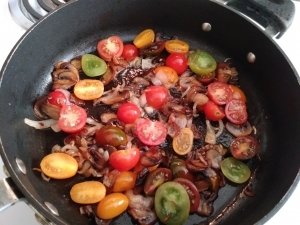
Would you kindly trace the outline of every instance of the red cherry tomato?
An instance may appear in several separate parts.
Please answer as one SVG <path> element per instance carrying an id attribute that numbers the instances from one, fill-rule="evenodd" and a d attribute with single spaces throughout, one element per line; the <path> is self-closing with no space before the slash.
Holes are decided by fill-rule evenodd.
<path id="1" fill-rule="evenodd" d="M 107 61 L 111 61 L 113 57 L 120 57 L 123 51 L 123 47 L 124 48 L 122 39 L 118 36 L 112 36 L 110 37 L 102 40 L 98 42 L 97 47 L 98 54 L 105 60 Z"/>
<path id="2" fill-rule="evenodd" d="M 188 60 L 185 54 L 177 53 L 171 53 L 166 59 L 166 65 L 172 68 L 180 75 L 187 70 L 188 66 Z"/>
<path id="3" fill-rule="evenodd" d="M 221 108 L 216 104 L 212 101 L 209 100 L 203 107 L 204 113 L 207 119 L 213 121 L 217 121 L 222 119 L 226 116 L 225 115 L 222 108 Z"/>
<path id="4" fill-rule="evenodd" d="M 135 45 L 131 44 L 126 44 L 123 49 L 122 56 L 125 60 L 130 61 L 131 61 L 138 56 L 139 53 L 137 47 Z"/>
<path id="5" fill-rule="evenodd" d="M 151 106 L 157 109 L 161 108 L 168 100 L 169 94 L 169 92 L 167 88 L 163 86 L 151 86 L 147 88 L 146 88 L 145 92 L 146 100 L 149 106 Z"/>
<path id="6" fill-rule="evenodd" d="M 233 157 L 240 160 L 245 160 L 249 159 L 253 157 L 257 154 L 258 150 L 258 145 L 257 140 L 250 136 L 241 136 L 243 137 L 238 137 L 235 139 L 233 141 L 230 146 L 230 150 Z"/>
<path id="7" fill-rule="evenodd" d="M 135 131 L 140 141 L 147 145 L 153 146 L 158 145 L 164 142 L 166 138 L 167 134 L 167 129 L 165 125 L 161 122 L 157 121 L 152 121 L 148 119 L 141 118 L 136 121 Z"/>
<path id="8" fill-rule="evenodd" d="M 117 118 L 121 121 L 126 124 L 130 124 L 135 122 L 141 115 L 140 108 L 139 110 L 138 106 L 132 103 L 128 102 L 121 105 L 118 109 L 117 114 Z"/>
<path id="9" fill-rule="evenodd" d="M 232 97 L 232 91 L 229 86 L 228 84 L 221 82 L 213 82 L 208 85 L 208 90 L 207 88 L 208 93 L 208 97 L 214 102 L 219 105 L 225 105 Z"/>
<path id="10" fill-rule="evenodd" d="M 66 105 L 62 106 L 60 113 L 60 115 L 58 120 L 58 124 L 59 128 L 65 132 L 70 133 L 78 132 L 79 131 L 85 126 L 87 118 L 87 114 L 85 110 L 77 105 L 71 104 L 70 105 Z"/>
<path id="11" fill-rule="evenodd" d="M 231 89 L 233 94 L 232 95 L 232 99 L 238 99 L 243 101 L 246 102 L 247 100 L 245 93 L 238 87 L 233 85 L 229 85 L 230 89 Z"/>
<path id="12" fill-rule="evenodd" d="M 130 170 L 135 167 L 139 160 L 140 156 L 140 150 L 136 147 L 134 146 L 130 148 L 125 150 L 119 150 L 114 152 L 110 154 L 109 161 L 112 167 L 120 171 L 126 171 Z"/>
<path id="13" fill-rule="evenodd" d="M 233 100 L 229 101 L 225 107 L 225 114 L 228 120 L 233 123 L 236 124 L 242 124 L 246 122 L 248 118 L 248 116 L 245 102 L 241 100 L 237 99 L 231 99 Z"/>
<path id="14" fill-rule="evenodd" d="M 50 92 L 47 97 L 47 99 L 48 103 L 59 107 L 63 107 L 62 106 L 67 104 L 69 100 L 68 99 L 65 92 L 64 94 L 62 91 L 56 90 L 51 92 Z"/>

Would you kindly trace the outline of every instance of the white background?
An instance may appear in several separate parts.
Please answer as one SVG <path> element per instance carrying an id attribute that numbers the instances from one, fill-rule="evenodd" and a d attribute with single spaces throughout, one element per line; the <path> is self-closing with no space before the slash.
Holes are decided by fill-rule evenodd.
<path id="1" fill-rule="evenodd" d="M 5 59 L 16 42 L 25 31 L 14 23 L 9 14 L 6 0 L 0 0 L 0 23 L 1 27 L 0 40 L 0 67 L 1 67 Z M 283 37 L 278 41 L 279 45 L 283 48 L 300 74 L 300 2 L 295 2 L 296 8 L 296 15 L 293 24 Z M 266 225 L 300 225 L 299 205 L 300 203 L 300 186 L 298 183 L 298 186 L 287 202 L 278 212 L 278 213 L 269 220 Z M 19 202 L 10 208 L 0 213 L 0 225 L 38 225 L 34 216 L 34 211 L 23 202 Z M 2 170 L 3 163 L 0 158 L 0 179 L 5 177 Z"/>

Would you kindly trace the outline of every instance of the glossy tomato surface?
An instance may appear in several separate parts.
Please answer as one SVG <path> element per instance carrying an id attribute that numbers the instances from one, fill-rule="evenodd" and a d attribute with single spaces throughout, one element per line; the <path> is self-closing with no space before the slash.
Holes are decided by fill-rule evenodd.
<path id="1" fill-rule="evenodd" d="M 107 65 L 105 61 L 97 56 L 92 54 L 86 54 L 82 56 L 81 61 L 81 66 L 83 71 L 86 75 L 90 77 L 94 77 L 102 75 L 106 72 L 107 68 Z"/>
<path id="2" fill-rule="evenodd" d="M 132 147 L 125 150 L 119 150 L 114 152 L 110 154 L 109 161 L 112 167 L 120 171 L 126 171 L 130 170 L 136 166 L 140 158 L 140 151 L 137 147 L 133 146 Z"/>
<path id="3" fill-rule="evenodd" d="M 135 45 L 131 44 L 125 44 L 123 49 L 122 56 L 125 60 L 130 61 L 131 61 L 137 57 L 139 53 L 139 51 Z"/>
<path id="4" fill-rule="evenodd" d="M 223 119 L 225 116 L 223 109 L 212 101 L 209 100 L 203 107 L 204 113 L 207 119 L 213 121 L 217 121 Z"/>
<path id="5" fill-rule="evenodd" d="M 254 137 L 250 136 L 240 136 L 242 137 L 238 137 L 233 140 L 230 146 L 230 151 L 234 158 L 241 160 L 245 160 L 249 159 L 253 157 L 257 154 L 258 150 L 258 145 L 257 141 Z"/>
<path id="6" fill-rule="evenodd" d="M 130 124 L 135 122 L 141 116 L 141 112 L 138 106 L 135 104 L 128 102 L 127 103 L 123 103 L 123 104 L 119 106 L 117 113 L 117 118 L 121 121 L 126 124 Z"/>
<path id="7" fill-rule="evenodd" d="M 188 61 L 186 55 L 181 53 L 171 53 L 166 59 L 166 65 L 172 68 L 180 75 L 186 71 L 188 67 Z"/>
<path id="8" fill-rule="evenodd" d="M 153 43 L 155 38 L 155 34 L 153 30 L 151 29 L 146 29 L 141 32 L 134 38 L 133 42 L 136 47 L 140 49 L 140 48 L 144 48 L 147 47 Z"/>
<path id="9" fill-rule="evenodd" d="M 120 128 L 112 125 L 106 125 L 96 131 L 96 137 L 95 135 L 96 142 L 97 144 L 102 146 L 106 145 L 110 145 L 116 147 L 120 146 L 121 145 L 126 145 L 127 143 L 127 136 L 124 131 Z"/>
<path id="10" fill-rule="evenodd" d="M 70 191 L 70 196 L 73 201 L 80 204 L 92 204 L 96 203 L 100 201 L 105 197 L 106 193 L 106 188 L 101 182 L 97 181 L 84 181 L 73 185 Z"/>
<path id="11" fill-rule="evenodd" d="M 224 105 L 232 99 L 232 91 L 229 86 L 228 84 L 220 82 L 214 82 L 209 84 L 207 90 L 208 94 L 207 94 L 210 99 L 214 102 L 219 105 Z"/>
<path id="12" fill-rule="evenodd" d="M 61 91 L 57 90 L 53 90 L 55 91 L 50 92 L 47 97 L 47 99 L 48 103 L 49 103 L 56 106 L 61 107 L 62 107 L 62 106 L 67 104 L 69 100 L 66 95 L 67 94 L 65 94 Z"/>
<path id="13" fill-rule="evenodd" d="M 118 36 L 111 36 L 106 39 L 99 41 L 97 45 L 97 50 L 99 55 L 106 61 L 111 61 L 113 57 L 115 57 L 117 58 L 121 56 L 123 51 L 124 45 L 122 39 Z"/>
<path id="14" fill-rule="evenodd" d="M 179 53 L 184 54 L 188 53 L 189 49 L 189 44 L 186 42 L 181 40 L 175 39 L 171 40 L 169 40 L 165 42 L 165 46 L 166 50 L 170 53 Z"/>
<path id="15" fill-rule="evenodd" d="M 161 108 L 168 100 L 169 96 L 169 92 L 167 88 L 163 86 L 151 86 L 147 88 L 146 87 L 145 93 L 147 104 L 157 109 Z"/>
<path id="16" fill-rule="evenodd" d="M 137 175 L 135 172 L 127 171 L 123 171 L 118 174 L 114 183 L 112 191 L 115 192 L 122 192 L 133 189 L 135 186 Z"/>

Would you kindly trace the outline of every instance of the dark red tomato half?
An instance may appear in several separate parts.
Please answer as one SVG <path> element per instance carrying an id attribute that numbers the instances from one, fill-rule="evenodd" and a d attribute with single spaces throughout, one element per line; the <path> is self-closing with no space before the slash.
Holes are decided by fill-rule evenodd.
<path id="1" fill-rule="evenodd" d="M 158 168 L 148 174 L 144 187 L 144 193 L 147 195 L 154 195 L 156 189 L 162 184 L 172 179 L 172 173 L 170 169 L 166 168 Z"/>
<path id="2" fill-rule="evenodd" d="M 167 134 L 167 129 L 165 125 L 161 122 L 157 121 L 152 121 L 148 119 L 141 118 L 136 121 L 135 130 L 135 132 L 140 141 L 147 145 L 152 146 L 158 145 L 164 142 L 166 138 Z"/>
<path id="3" fill-rule="evenodd" d="M 141 112 L 137 105 L 136 105 L 132 103 L 128 102 L 123 104 L 118 108 L 117 114 L 117 118 L 122 122 L 126 124 L 130 124 L 135 122 L 141 116 Z"/>
<path id="4" fill-rule="evenodd" d="M 166 59 L 166 65 L 172 68 L 180 75 L 186 71 L 188 67 L 188 60 L 185 54 L 177 53 L 171 53 Z"/>
<path id="5" fill-rule="evenodd" d="M 228 84 L 221 82 L 213 82 L 208 85 L 208 89 L 207 90 L 208 94 L 207 94 L 210 99 L 214 102 L 219 105 L 224 105 L 228 102 L 229 102 L 232 97 L 232 91 Z"/>
<path id="6" fill-rule="evenodd" d="M 135 167 L 137 164 L 140 158 L 140 150 L 136 147 L 131 147 L 131 148 L 124 150 L 119 150 L 111 153 L 109 159 L 109 161 L 112 167 L 120 171 L 128 171 Z"/>
<path id="7" fill-rule="evenodd" d="M 233 123 L 236 124 L 242 124 L 246 122 L 248 118 L 248 116 L 245 102 L 241 100 L 237 99 L 233 99 L 227 103 L 225 107 L 225 114 L 228 120 Z"/>
<path id="8" fill-rule="evenodd" d="M 68 133 L 74 133 L 79 131 L 85 126 L 87 118 L 87 114 L 85 110 L 82 108 L 78 106 L 73 104 L 69 104 L 69 105 L 63 105 L 60 111 L 60 115 L 58 121 L 58 125 L 61 130 Z"/>
<path id="9" fill-rule="evenodd" d="M 151 86 L 147 88 L 146 87 L 145 93 L 147 104 L 152 107 L 158 109 L 162 107 L 168 100 L 169 96 L 169 92 L 167 88 L 163 86 Z"/>
<path id="10" fill-rule="evenodd" d="M 209 100 L 203 107 L 203 110 L 205 115 L 207 119 L 213 121 L 217 121 L 223 119 L 225 116 L 223 109 L 212 101 Z"/>
<path id="11" fill-rule="evenodd" d="M 139 52 L 136 46 L 132 44 L 125 44 L 123 49 L 122 56 L 125 60 L 130 61 L 131 61 L 137 57 L 139 53 Z"/>
<path id="12" fill-rule="evenodd" d="M 63 107 L 62 106 L 67 104 L 69 101 L 68 97 L 67 99 L 67 94 L 62 92 L 63 91 L 56 90 L 51 92 L 50 92 L 47 97 L 47 100 L 49 104 L 54 105 L 59 107 Z"/>
<path id="13" fill-rule="evenodd" d="M 250 136 L 241 136 L 243 137 L 238 137 L 233 140 L 230 146 L 230 150 L 233 157 L 240 160 L 245 160 L 249 159 L 253 157 L 257 154 L 258 150 L 258 145 L 257 141 L 254 137 Z"/>
<path id="14" fill-rule="evenodd" d="M 111 61 L 113 57 L 115 57 L 117 58 L 121 56 L 124 47 L 122 39 L 118 36 L 112 36 L 110 37 L 102 40 L 98 42 L 97 47 L 97 51 L 101 58 L 107 61 Z"/>

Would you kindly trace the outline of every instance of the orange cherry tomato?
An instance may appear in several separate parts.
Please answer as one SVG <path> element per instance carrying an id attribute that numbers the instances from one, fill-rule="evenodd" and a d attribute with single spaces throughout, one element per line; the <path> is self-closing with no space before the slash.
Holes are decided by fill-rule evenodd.
<path id="1" fill-rule="evenodd" d="M 136 47 L 140 49 L 140 48 L 144 48 L 150 45 L 154 42 L 155 36 L 155 34 L 153 30 L 151 29 L 146 29 L 137 35 L 134 39 L 133 43 Z"/>
<path id="2" fill-rule="evenodd" d="M 100 201 L 97 207 L 96 213 L 99 218 L 104 219 L 111 219 L 118 216 L 124 212 L 127 208 L 129 204 L 129 200 L 127 196 L 121 193 L 114 193 L 107 195 L 105 198 Z"/>
<path id="3" fill-rule="evenodd" d="M 47 176 L 51 178 L 58 179 L 64 179 L 72 177 L 77 173 L 78 168 L 78 164 L 76 160 L 71 156 L 65 153 L 52 153 L 50 154 L 45 156 L 42 160 L 40 164 L 41 169 L 43 173 Z"/>
<path id="4" fill-rule="evenodd" d="M 78 183 L 71 187 L 70 194 L 72 200 L 77 203 L 82 204 L 92 204 L 96 203 L 100 201 L 105 197 L 106 193 L 106 189 L 104 185 L 100 182 L 96 181 L 87 181 L 79 183 Z"/>
<path id="5" fill-rule="evenodd" d="M 78 81 L 74 87 L 74 93 L 77 98 L 84 100 L 93 100 L 101 97 L 104 91 L 104 87 L 103 83 L 99 80 L 89 79 L 86 79 Z"/>
<path id="6" fill-rule="evenodd" d="M 177 83 L 178 79 L 179 79 L 178 76 L 177 72 L 172 68 L 167 66 L 157 66 L 159 67 L 155 68 L 153 72 L 154 72 L 156 78 L 161 81 L 161 82 L 165 87 L 169 88 L 173 86 Z"/>
<path id="7" fill-rule="evenodd" d="M 170 53 L 188 53 L 189 49 L 189 46 L 187 42 L 181 40 L 175 39 L 173 40 L 169 40 L 165 42 L 165 49 Z"/>
<path id="8" fill-rule="evenodd" d="M 232 99 L 237 99 L 242 101 L 245 102 L 247 101 L 246 96 L 242 90 L 238 87 L 234 85 L 229 85 L 229 87 L 232 91 Z"/>
<path id="9" fill-rule="evenodd" d="M 136 176 L 137 177 L 136 173 L 128 171 L 122 171 L 124 172 L 120 172 L 120 173 L 117 177 L 113 186 L 113 192 L 123 192 L 134 188 L 136 180 Z"/>

